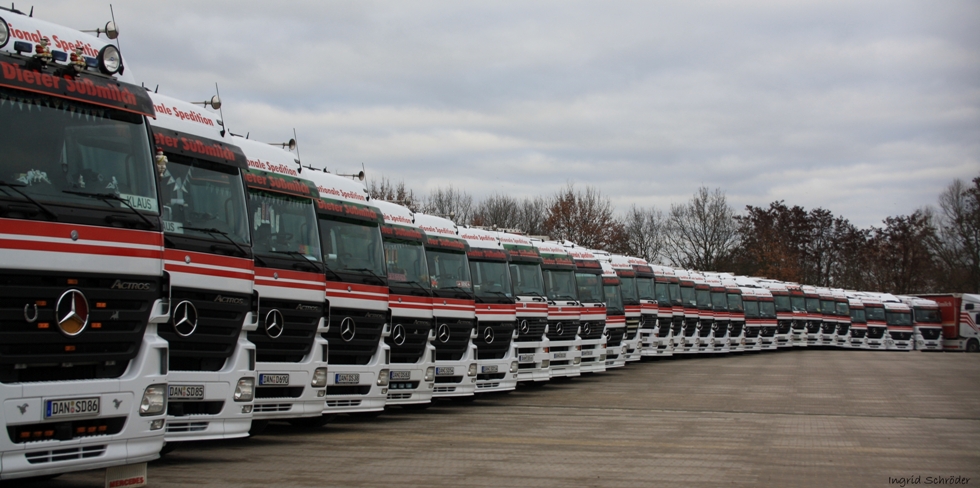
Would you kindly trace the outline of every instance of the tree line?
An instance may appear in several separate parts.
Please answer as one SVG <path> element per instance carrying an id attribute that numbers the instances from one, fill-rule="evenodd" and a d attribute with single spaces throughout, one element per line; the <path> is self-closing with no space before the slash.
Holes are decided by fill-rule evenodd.
<path id="1" fill-rule="evenodd" d="M 980 175 L 968 183 L 956 178 L 938 197 L 937 206 L 921 208 L 911 214 L 886 218 L 881 225 L 863 229 L 823 208 L 807 209 L 777 201 L 763 207 L 748 205 L 742 213 L 735 212 L 721 189 L 699 188 L 688 202 L 671 205 L 667 211 L 634 205 L 618 216 L 609 198 L 592 186 L 577 187 L 571 182 L 552 195 L 519 199 L 496 192 L 478 202 L 464 190 L 450 186 L 421 195 L 384 177 L 367 183 L 371 197 L 401 203 L 414 211 L 444 216 L 462 225 L 474 225 L 575 242 L 586 247 L 644 258 L 649 262 L 690 269 L 722 271 L 826 287 L 905 294 L 931 292 L 980 293 Z"/>

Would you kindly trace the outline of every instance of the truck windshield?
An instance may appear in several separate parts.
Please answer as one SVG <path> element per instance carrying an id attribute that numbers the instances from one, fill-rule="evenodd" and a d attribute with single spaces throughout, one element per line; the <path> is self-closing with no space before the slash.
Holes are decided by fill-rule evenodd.
<path id="1" fill-rule="evenodd" d="M 727 311 L 727 301 L 725 292 L 711 292 L 711 297 L 712 309 L 716 311 Z"/>
<path id="2" fill-rule="evenodd" d="M 752 300 L 747 300 L 743 302 L 745 315 L 746 318 L 760 318 L 759 302 Z"/>
<path id="3" fill-rule="evenodd" d="M 250 240 L 246 215 L 245 194 L 239 168 L 210 162 L 169 153 L 167 167 L 160 179 L 162 213 L 165 232 L 169 234 L 190 236 L 203 239 L 224 240 L 224 236 L 214 233 L 215 229 L 237 243 L 247 244 Z"/>
<path id="4" fill-rule="evenodd" d="M 616 285 L 604 285 L 603 288 L 605 299 L 607 306 L 607 315 L 625 315 L 625 310 L 622 299 L 620 286 Z"/>
<path id="5" fill-rule="evenodd" d="M 670 299 L 672 306 L 683 307 L 684 303 L 681 294 L 681 289 L 679 283 L 669 283 L 668 287 L 669 291 Z"/>
<path id="6" fill-rule="evenodd" d="M 776 314 L 775 303 L 770 301 L 761 301 L 760 304 L 760 316 L 763 318 L 776 318 Z"/>
<path id="7" fill-rule="evenodd" d="M 820 313 L 820 300 L 817 298 L 806 298 L 806 311 L 810 313 Z"/>
<path id="8" fill-rule="evenodd" d="M 775 309 L 780 312 L 788 312 L 792 311 L 791 301 L 789 295 L 775 295 L 774 298 Z"/>
<path id="9" fill-rule="evenodd" d="M 383 246 L 379 225 L 374 224 L 343 220 L 321 215 L 319 219 L 319 229 L 322 261 L 330 271 L 325 275 L 328 280 L 340 276 L 345 281 L 386 286 Z"/>
<path id="10" fill-rule="evenodd" d="M 792 296 L 791 298 L 792 312 L 806 312 L 805 298 L 801 296 Z"/>
<path id="11" fill-rule="evenodd" d="M 938 324 L 942 322 L 939 311 L 940 310 L 932 309 L 914 308 L 915 321 L 918 323 L 933 323 Z"/>
<path id="12" fill-rule="evenodd" d="M 639 277 L 636 281 L 638 296 L 639 299 L 644 300 L 657 300 L 654 289 L 654 283 L 652 278 Z"/>
<path id="13" fill-rule="evenodd" d="M 729 293 L 727 297 L 728 299 L 728 310 L 734 312 L 743 312 L 743 304 L 741 295 L 737 293 Z"/>
<path id="14" fill-rule="evenodd" d="M 534 296 L 544 297 L 545 293 L 543 275 L 539 264 L 517 263 L 512 263 L 510 267 L 512 284 L 517 296 L 525 296 L 529 295 Z"/>
<path id="15" fill-rule="evenodd" d="M 432 288 L 440 290 L 461 290 L 472 294 L 472 285 L 467 257 L 464 253 L 440 250 L 428 249 L 425 252 Z"/>
<path id="16" fill-rule="evenodd" d="M 851 322 L 855 324 L 861 323 L 865 323 L 867 322 L 864 309 L 852 308 L 851 307 L 850 312 Z"/>
<path id="17" fill-rule="evenodd" d="M 620 280 L 621 293 L 625 303 L 633 304 L 638 303 L 638 295 L 636 285 L 636 277 L 621 277 Z"/>
<path id="18" fill-rule="evenodd" d="M 836 305 L 834 301 L 830 300 L 821 300 L 820 306 L 822 313 L 827 314 L 835 314 Z"/>
<path id="19" fill-rule="evenodd" d="M 886 321 L 887 325 L 898 326 L 912 326 L 912 316 L 910 312 L 896 312 L 886 311 L 885 313 Z"/>
<path id="20" fill-rule="evenodd" d="M 710 290 L 704 289 L 706 290 L 696 290 L 696 299 L 699 309 L 706 310 L 712 310 L 712 301 L 711 297 Z"/>
<path id="21" fill-rule="evenodd" d="M 883 307 L 879 305 L 878 307 L 870 306 L 866 306 L 865 310 L 866 316 L 867 321 L 886 321 L 885 312 Z"/>
<path id="22" fill-rule="evenodd" d="M 847 303 L 837 302 L 836 305 L 837 315 L 845 317 L 849 316 L 849 306 Z"/>
<path id="23" fill-rule="evenodd" d="M 660 306 L 665 307 L 670 307 L 671 305 L 670 299 L 668 291 L 668 287 L 667 283 L 656 282 L 655 285 L 656 298 Z"/>
<path id="24" fill-rule="evenodd" d="M 478 297 L 512 297 L 513 295 L 507 262 L 501 261 L 471 261 L 469 262 L 474 291 Z"/>
<path id="25" fill-rule="evenodd" d="M 314 262 L 319 261 L 322 256 L 318 237 L 316 216 L 312 200 L 252 189 L 248 191 L 248 201 L 252 224 L 253 252 L 262 255 L 272 255 L 286 253 L 297 253 Z"/>
<path id="26" fill-rule="evenodd" d="M 695 292 L 693 285 L 687 286 L 681 285 L 681 295 L 684 307 L 691 308 L 697 308 L 697 302 Z"/>
<path id="27" fill-rule="evenodd" d="M 577 285 L 573 271 L 569 270 L 551 270 L 545 269 L 544 273 L 547 295 L 550 300 L 577 300 L 576 295 Z"/>
<path id="28" fill-rule="evenodd" d="M 576 278 L 579 300 L 586 303 L 599 303 L 605 300 L 604 292 L 602 289 L 601 279 L 599 275 L 588 273 L 576 273 Z"/>
<path id="29" fill-rule="evenodd" d="M 420 241 L 384 240 L 384 246 L 387 274 L 389 285 L 406 284 L 419 287 L 425 290 L 429 290 L 431 286 L 425 255 L 425 249 Z"/>
<path id="30" fill-rule="evenodd" d="M 159 212 L 150 144 L 143 116 L 27 93 L 0 89 L 0 147 L 4 148 L 0 180 L 10 186 L 0 186 L 0 198 L 21 201 L 25 198 L 9 187 L 16 186 L 19 191 L 39 202 L 85 207 L 126 209 L 125 204 L 119 201 L 95 199 L 65 191 L 115 195 L 124 199 L 139 211 L 154 215 Z"/>

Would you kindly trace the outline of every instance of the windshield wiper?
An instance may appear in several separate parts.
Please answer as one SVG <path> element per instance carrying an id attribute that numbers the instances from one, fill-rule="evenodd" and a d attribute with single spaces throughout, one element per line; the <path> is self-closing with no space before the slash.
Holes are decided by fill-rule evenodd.
<path id="1" fill-rule="evenodd" d="M 298 256 L 300 257 L 313 268 L 315 272 L 319 272 L 319 268 L 314 261 L 310 260 L 307 256 L 302 253 L 295 251 L 271 251 L 274 253 L 279 254 L 283 254 L 295 257 Z"/>
<path id="2" fill-rule="evenodd" d="M 426 291 L 430 291 L 422 285 L 421 282 L 414 280 L 407 280 L 405 281 L 395 281 L 392 283 L 399 284 L 403 284 L 401 283 L 412 285 L 419 288 L 420 289 Z"/>
<path id="3" fill-rule="evenodd" d="M 151 230 L 155 227 L 149 219 L 134 207 L 133 207 L 129 201 L 115 194 L 109 193 L 93 193 L 70 190 L 63 190 L 63 193 L 84 196 L 101 200 L 112 206 L 107 202 L 110 200 L 117 201 L 123 204 L 144 221 Z"/>
<path id="4" fill-rule="evenodd" d="M 481 293 L 495 294 L 509 298 L 510 296 L 505 293 L 506 292 L 496 291 L 481 291 Z"/>
<path id="5" fill-rule="evenodd" d="M 242 247 L 232 239 L 230 237 L 226 232 L 216 228 L 204 228 L 183 226 L 183 229 L 207 233 L 212 235 L 219 235 L 221 236 L 241 252 L 243 257 L 248 257 L 249 253 Z M 258 260 L 264 264 L 260 257 Z"/>
<path id="6" fill-rule="evenodd" d="M 542 298 L 546 298 L 545 296 L 535 291 L 531 290 L 529 291 L 522 291 L 518 294 L 521 295 L 527 295 L 536 296 Z"/>
<path id="7" fill-rule="evenodd" d="M 27 201 L 35 205 L 54 220 L 58 220 L 58 215 L 47 207 L 34 199 L 28 194 L 23 192 L 18 189 L 20 187 L 25 187 L 28 185 L 14 183 L 10 183 L 0 180 L 0 187 L 4 187 L 9 188 L 23 197 Z"/>
<path id="8" fill-rule="evenodd" d="M 373 276 L 378 279 L 381 283 L 385 283 L 385 279 L 377 274 L 372 270 L 368 268 L 345 268 L 344 271 L 350 271 L 365 272 Z"/>
<path id="9" fill-rule="evenodd" d="M 575 300 L 575 297 L 573 297 L 569 295 L 557 295 L 553 297 L 550 298 L 553 300 Z"/>

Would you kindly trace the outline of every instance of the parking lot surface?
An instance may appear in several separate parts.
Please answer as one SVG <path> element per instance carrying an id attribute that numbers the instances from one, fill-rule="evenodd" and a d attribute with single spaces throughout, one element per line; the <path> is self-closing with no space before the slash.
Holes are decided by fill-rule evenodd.
<path id="1" fill-rule="evenodd" d="M 436 487 L 622 486 L 900 486 L 898 478 L 920 476 L 920 486 L 935 476 L 969 478 L 967 486 L 980 486 L 980 354 L 795 350 L 758 354 L 692 357 L 634 363 L 615 371 L 534 387 L 522 387 L 509 394 L 478 398 L 472 403 L 438 402 L 423 412 L 393 408 L 377 419 L 341 418 L 314 432 L 273 424 L 262 435 L 247 439 L 186 445 L 148 466 L 149 486 L 367 486 L 400 485 Z M 103 472 L 69 474 L 46 482 L 43 486 L 70 487 L 103 486 Z"/>

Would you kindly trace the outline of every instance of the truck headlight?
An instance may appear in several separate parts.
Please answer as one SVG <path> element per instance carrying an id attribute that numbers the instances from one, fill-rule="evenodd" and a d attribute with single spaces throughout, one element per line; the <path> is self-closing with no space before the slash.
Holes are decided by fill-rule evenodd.
<path id="1" fill-rule="evenodd" d="M 434 367 L 428 367 L 425 372 L 424 381 L 429 382 L 434 380 Z"/>
<path id="2" fill-rule="evenodd" d="M 472 377 L 477 375 L 477 363 L 473 363 L 469 365 L 468 372 L 468 376 Z"/>
<path id="3" fill-rule="evenodd" d="M 389 369 L 386 368 L 379 371 L 379 373 L 377 381 L 377 385 L 383 387 L 388 385 L 389 379 Z"/>
<path id="4" fill-rule="evenodd" d="M 327 378 L 328 368 L 325 367 L 315 368 L 310 386 L 318 388 L 326 386 L 327 382 Z"/>
<path id="5" fill-rule="evenodd" d="M 510 373 L 517 373 L 519 368 L 518 363 L 517 361 L 512 361 L 510 365 Z"/>
<path id="6" fill-rule="evenodd" d="M 147 416 L 158 415 L 166 411 L 167 403 L 167 396 L 168 389 L 167 384 L 154 384 L 147 387 L 144 392 L 139 409 L 140 416 Z"/>
<path id="7" fill-rule="evenodd" d="M 238 382 L 233 397 L 234 401 L 239 402 L 248 402 L 253 400 L 254 396 L 254 389 L 255 377 L 242 377 Z"/>

